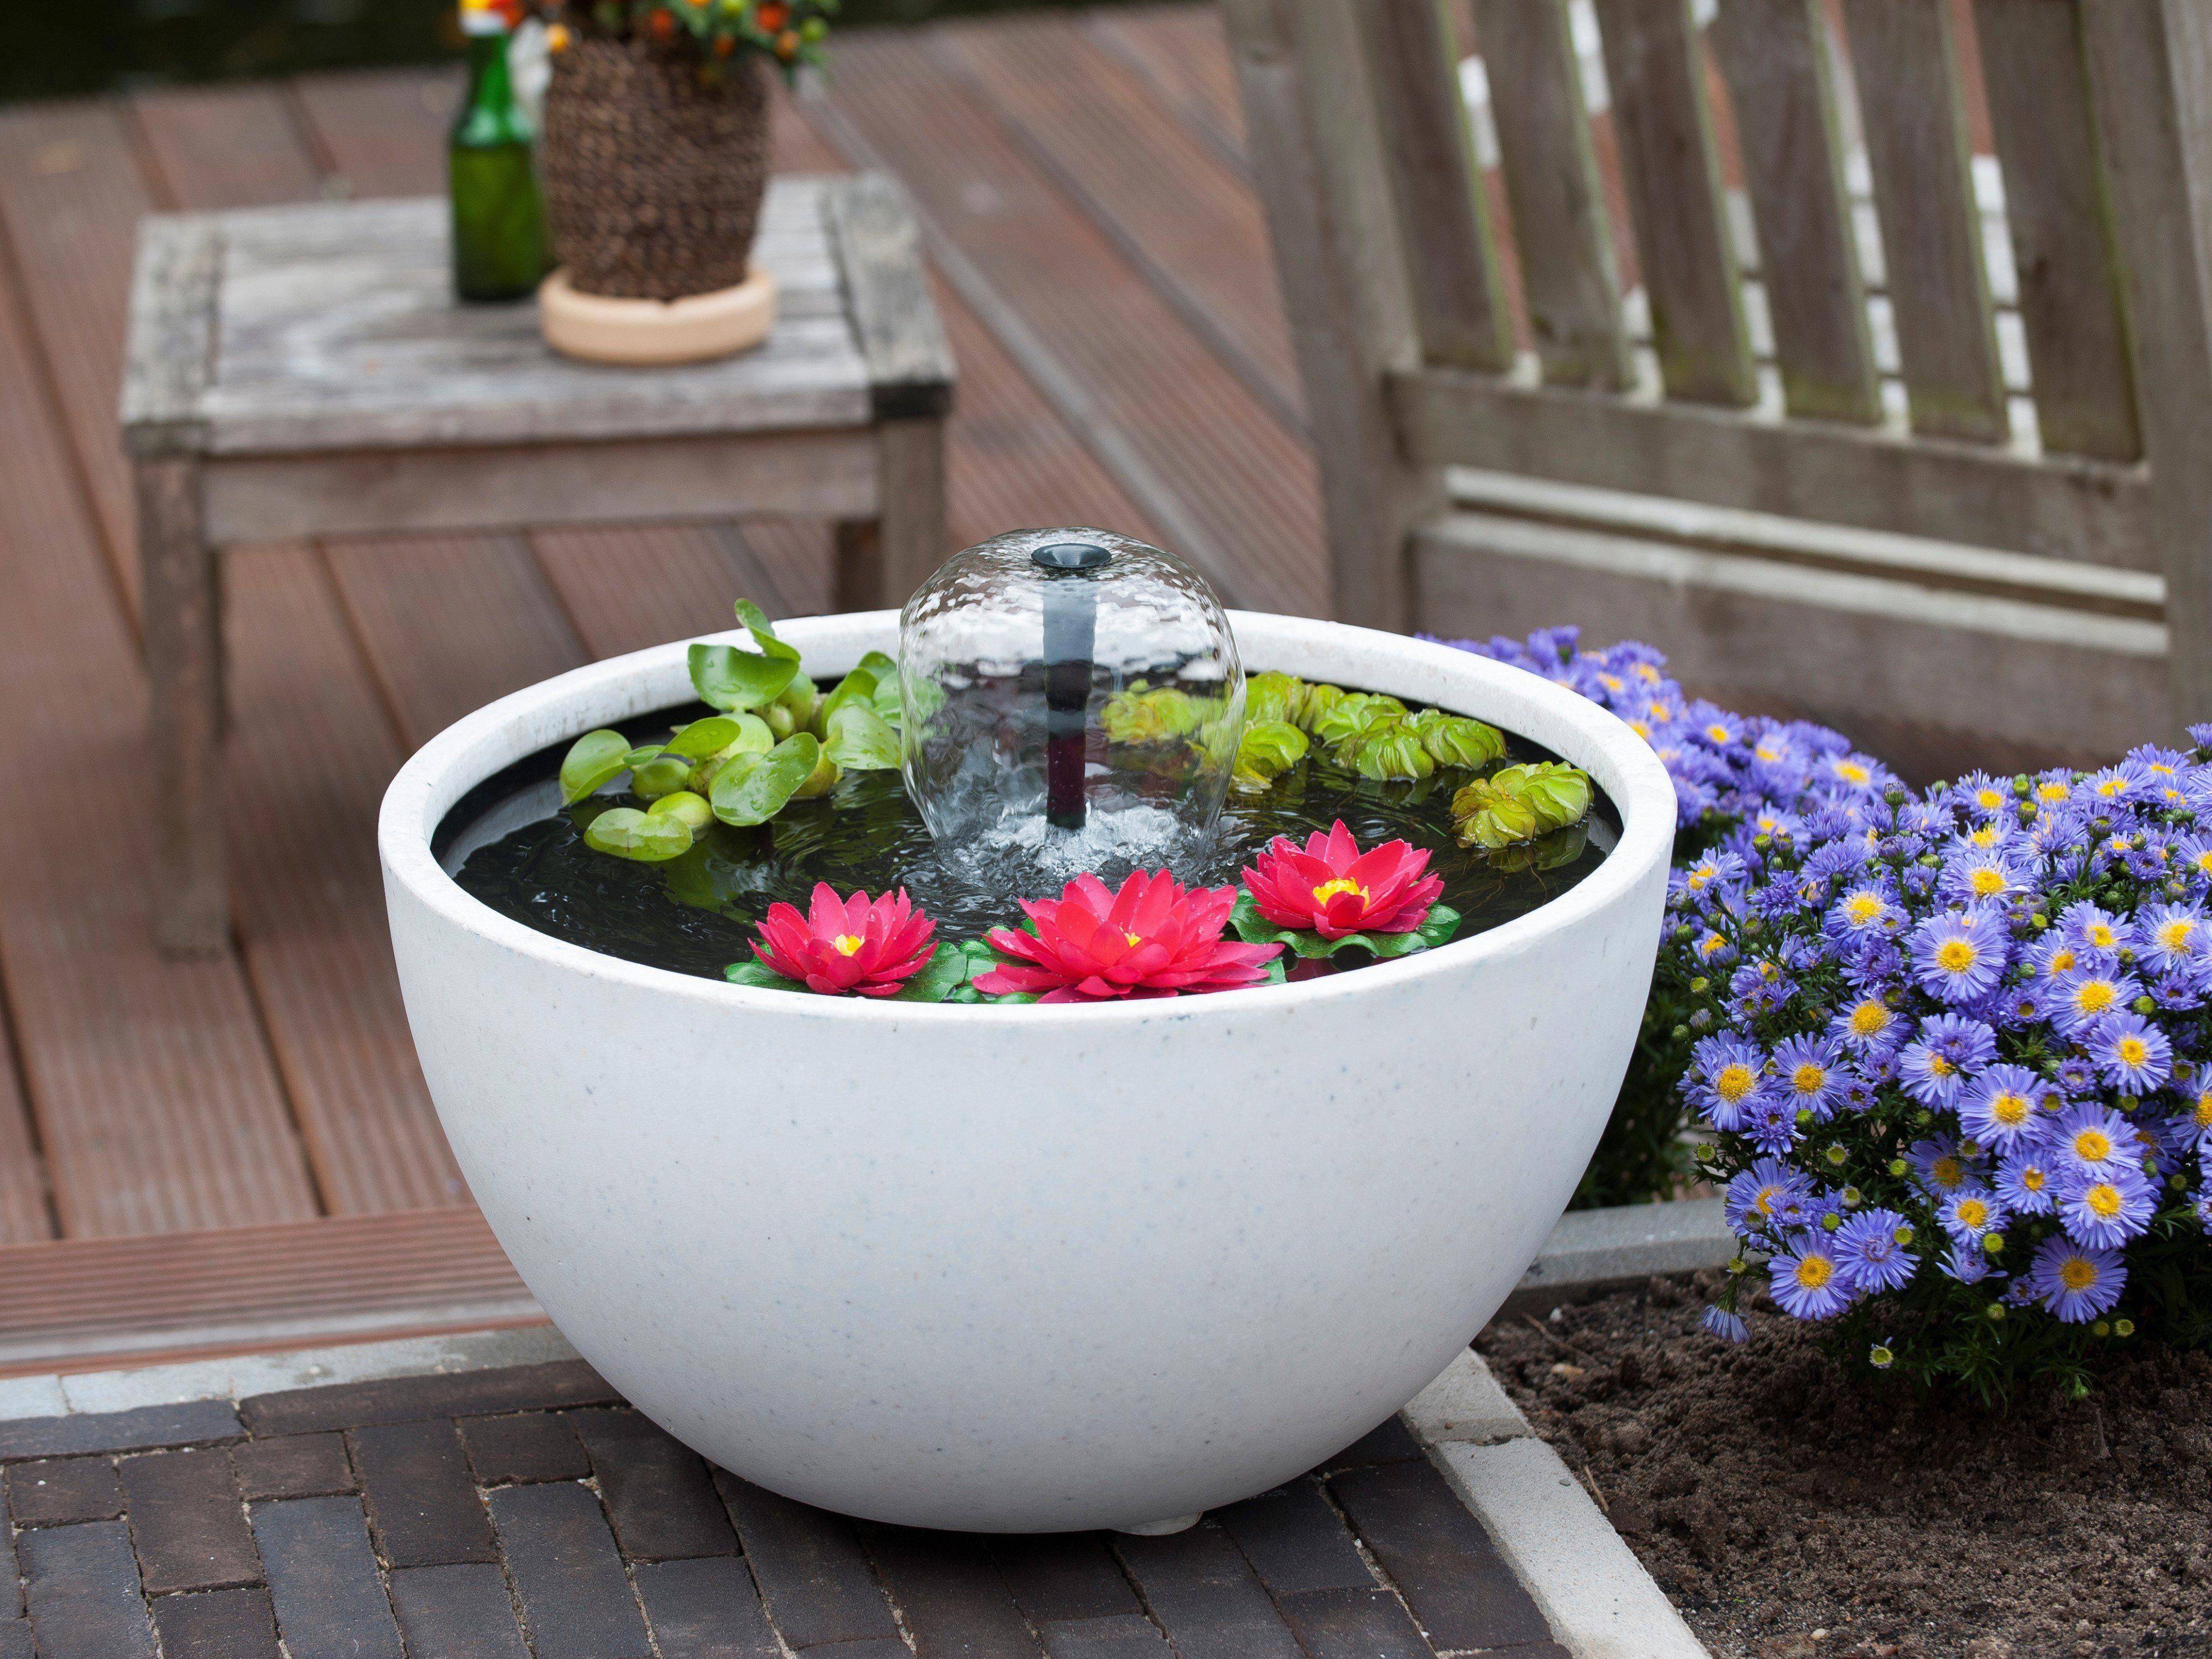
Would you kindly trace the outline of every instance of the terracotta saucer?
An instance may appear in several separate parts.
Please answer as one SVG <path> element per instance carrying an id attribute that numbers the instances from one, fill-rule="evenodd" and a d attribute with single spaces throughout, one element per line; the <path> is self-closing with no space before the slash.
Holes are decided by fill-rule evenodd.
<path id="1" fill-rule="evenodd" d="M 728 355 L 757 345 L 771 331 L 776 311 L 776 288 L 771 274 L 755 264 L 743 282 L 726 289 L 667 301 L 599 296 L 579 293 L 569 285 L 563 270 L 556 270 L 542 283 L 538 295 L 541 327 L 547 343 L 566 355 L 587 361 L 631 365 L 663 365 L 702 361 Z"/>

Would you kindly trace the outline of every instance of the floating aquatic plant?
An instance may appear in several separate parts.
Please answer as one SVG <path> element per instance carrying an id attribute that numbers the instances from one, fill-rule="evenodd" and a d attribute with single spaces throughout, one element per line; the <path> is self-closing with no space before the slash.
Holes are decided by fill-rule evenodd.
<path id="1" fill-rule="evenodd" d="M 1279 836 L 1242 875 L 1246 891 L 1232 914 L 1232 927 L 1249 943 L 1282 943 L 1300 958 L 1316 959 L 1346 948 L 1364 948 L 1379 957 L 1396 957 L 1428 948 L 1449 938 L 1461 920 L 1456 912 L 1435 902 L 1444 888 L 1442 878 L 1426 874 L 1430 854 L 1395 839 L 1364 852 L 1340 818 L 1328 833 L 1315 832 L 1302 848 L 1288 836 Z"/>
<path id="2" fill-rule="evenodd" d="M 1059 900 L 1022 900 L 1030 928 L 993 930 L 988 942 L 1001 958 L 970 978 L 975 991 L 983 996 L 1065 1003 L 1159 997 L 1241 988 L 1280 976 L 1281 944 L 1256 945 L 1224 940 L 1222 936 L 1237 899 L 1235 887 L 1186 890 L 1166 871 L 1132 873 L 1116 892 L 1087 872 L 1067 884 Z"/>
<path id="3" fill-rule="evenodd" d="M 957 946 L 934 945 L 935 923 L 924 913 L 912 907 L 904 890 L 872 898 L 863 890 L 842 899 L 826 882 L 816 884 L 806 915 L 787 903 L 773 904 L 759 927 L 754 963 L 734 965 L 726 971 L 731 981 L 830 994 L 936 1000 L 965 977 L 965 960 Z"/>

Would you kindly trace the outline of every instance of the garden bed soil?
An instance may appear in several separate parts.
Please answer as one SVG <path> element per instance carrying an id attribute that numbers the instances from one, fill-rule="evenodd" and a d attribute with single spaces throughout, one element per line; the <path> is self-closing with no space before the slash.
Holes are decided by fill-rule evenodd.
<path id="1" fill-rule="evenodd" d="M 2212 1654 L 2212 1356 L 2145 1348 L 2120 1358 L 2089 1401 L 2032 1390 L 1997 1412 L 1920 1399 L 1903 1379 L 1868 1389 L 1829 1363 L 1810 1329 L 1756 1318 L 1749 1343 L 1729 1347 L 1699 1330 L 1700 1288 L 1685 1278 L 1593 1297 L 1539 1317 L 1501 1320 L 1477 1344 L 1502 1384 L 1597 1498 L 1648 1570 L 1720 1659 L 2167 1659 Z"/>

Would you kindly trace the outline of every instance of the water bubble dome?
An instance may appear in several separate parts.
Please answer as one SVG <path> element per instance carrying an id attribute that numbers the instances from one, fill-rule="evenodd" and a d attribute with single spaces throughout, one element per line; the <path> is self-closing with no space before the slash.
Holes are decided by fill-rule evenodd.
<path id="1" fill-rule="evenodd" d="M 1169 867 L 1186 878 L 1213 838 L 1244 721 L 1244 678 L 1235 641 L 1218 601 L 1201 575 L 1174 554 L 1106 530 L 1072 527 L 1016 531 L 972 546 L 948 561 L 907 604 L 900 623 L 903 782 L 938 847 L 984 879 L 1058 884 L 1087 870 L 1113 884 L 1133 869 Z"/>

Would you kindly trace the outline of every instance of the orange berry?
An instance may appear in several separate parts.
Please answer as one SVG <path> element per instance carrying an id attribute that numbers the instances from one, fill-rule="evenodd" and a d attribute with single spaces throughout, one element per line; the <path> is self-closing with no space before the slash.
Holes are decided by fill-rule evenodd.
<path id="1" fill-rule="evenodd" d="M 788 7 L 776 0 L 769 0 L 759 7 L 757 15 L 757 24 L 764 33 L 774 34 L 783 29 L 788 18 Z"/>
<path id="2" fill-rule="evenodd" d="M 778 36 L 775 44 L 775 50 L 779 58 L 787 60 L 796 55 L 799 44 L 799 38 L 796 32 L 787 30 Z"/>

